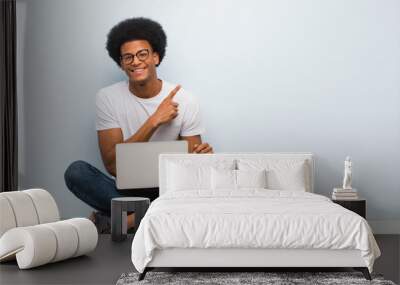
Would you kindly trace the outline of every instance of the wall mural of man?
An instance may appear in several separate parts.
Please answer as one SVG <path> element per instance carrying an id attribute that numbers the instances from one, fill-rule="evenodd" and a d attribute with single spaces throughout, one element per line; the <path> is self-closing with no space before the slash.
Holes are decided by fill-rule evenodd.
<path id="1" fill-rule="evenodd" d="M 190 153 L 212 153 L 214 149 L 207 143 L 203 143 L 201 136 L 205 130 L 200 117 L 199 103 L 195 97 L 180 86 L 158 78 L 156 69 L 164 58 L 167 42 L 167 37 L 160 24 L 152 20 L 144 18 L 133 18 L 122 21 L 112 28 L 108 35 L 106 48 L 110 56 L 127 75 L 127 79 L 104 88 L 99 91 L 96 98 L 96 126 L 100 151 L 104 165 L 110 175 L 116 177 L 116 144 L 137 142 L 183 140 L 187 140 Z M 99 233 L 106 233 L 110 231 L 110 202 L 112 198 L 119 197 L 126 195 L 147 197 L 153 200 L 158 197 L 158 188 L 142 189 L 136 189 L 132 192 L 119 192 L 116 186 L 115 180 L 88 163 L 80 160 L 72 163 L 65 172 L 64 176 L 67 187 L 78 198 L 95 209 L 90 218 L 97 226 Z M 128 228 L 132 228 L 134 224 L 134 214 L 129 214 L 128 219 Z"/>

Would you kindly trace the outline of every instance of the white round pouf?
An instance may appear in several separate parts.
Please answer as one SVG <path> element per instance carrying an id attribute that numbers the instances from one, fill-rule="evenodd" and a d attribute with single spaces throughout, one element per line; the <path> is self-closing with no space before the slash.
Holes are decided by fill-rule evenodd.
<path id="1" fill-rule="evenodd" d="M 56 237 L 57 245 L 57 250 L 55 255 L 51 262 L 56 262 L 62 260 L 67 259 L 75 255 L 78 248 L 78 243 L 79 241 L 78 234 L 74 227 L 70 224 L 64 221 L 58 222 L 45 224 L 42 226 L 50 228 Z"/>
<path id="2" fill-rule="evenodd" d="M 90 220 L 83 218 L 75 218 L 68 220 L 55 222 L 48 224 L 44 224 L 26 227 L 18 227 L 7 231 L 0 239 L 0 261 L 9 260 L 15 256 L 20 269 L 26 269 L 39 266 L 47 263 L 60 261 L 85 254 L 95 249 L 98 241 L 98 236 L 96 227 Z"/>
<path id="3" fill-rule="evenodd" d="M 65 222 L 71 224 L 77 230 L 79 241 L 78 247 L 74 257 L 82 255 L 94 250 L 97 245 L 98 239 L 98 234 L 96 226 L 89 220 L 85 218 L 72 218 L 74 219 L 65 220 Z"/>
<path id="4" fill-rule="evenodd" d="M 29 195 L 33 202 L 39 220 L 39 224 L 49 223 L 59 221 L 60 219 L 59 211 L 56 203 L 54 199 L 49 192 L 43 189 L 30 189 L 22 191 L 22 192 Z"/>
<path id="5" fill-rule="evenodd" d="M 96 227 L 89 219 L 83 218 L 77 218 L 61 221 L 57 205 L 50 193 L 43 189 L 28 189 L 30 190 L 5 192 L 0 193 L 0 262 L 16 259 L 20 269 L 26 269 L 82 255 L 88 253 L 96 248 L 98 240 L 98 235 Z"/>
<path id="6" fill-rule="evenodd" d="M 13 192 L 4 192 L 0 194 L 8 200 L 13 211 L 17 227 L 31 226 L 39 223 L 38 218 L 35 207 L 32 200 L 29 195 L 21 191 L 17 191 Z"/>
<path id="7" fill-rule="evenodd" d="M 19 228 L 15 228 L 8 231 L 0 238 L 0 259 L 8 260 L 15 256 L 20 269 L 26 269 L 42 265 L 51 262 L 57 250 L 57 243 L 55 235 L 50 229 L 41 227 L 40 225 L 35 226 L 25 227 Z"/>
<path id="8" fill-rule="evenodd" d="M 3 197 L 5 196 L 0 195 L 0 237 L 6 232 L 11 229 L 17 227 L 16 222 L 13 210 L 10 203 L 7 198 Z"/>

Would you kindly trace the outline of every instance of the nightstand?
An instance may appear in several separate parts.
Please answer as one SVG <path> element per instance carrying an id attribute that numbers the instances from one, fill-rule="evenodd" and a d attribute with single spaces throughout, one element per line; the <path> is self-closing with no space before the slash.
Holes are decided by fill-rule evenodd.
<path id="1" fill-rule="evenodd" d="M 361 217 L 366 218 L 366 199 L 345 200 L 338 200 L 332 199 L 333 202 L 338 204 L 345 208 L 354 212 L 361 216 Z"/>

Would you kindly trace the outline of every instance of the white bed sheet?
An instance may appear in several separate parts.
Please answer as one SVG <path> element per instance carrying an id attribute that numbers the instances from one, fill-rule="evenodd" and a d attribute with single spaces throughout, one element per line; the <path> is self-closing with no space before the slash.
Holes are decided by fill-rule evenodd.
<path id="1" fill-rule="evenodd" d="M 379 256 L 380 252 L 368 223 L 360 216 L 334 203 L 326 197 L 308 192 L 250 189 L 242 189 L 238 191 L 231 191 L 227 188 L 226 191 L 211 192 L 207 191 L 183 191 L 164 194 L 153 202 L 142 221 L 137 231 L 132 244 L 132 261 L 136 269 L 141 273 L 152 259 L 155 249 L 178 248 L 270 248 L 279 249 L 283 248 L 298 249 L 356 249 L 361 251 L 361 255 L 371 273 L 374 261 Z"/>

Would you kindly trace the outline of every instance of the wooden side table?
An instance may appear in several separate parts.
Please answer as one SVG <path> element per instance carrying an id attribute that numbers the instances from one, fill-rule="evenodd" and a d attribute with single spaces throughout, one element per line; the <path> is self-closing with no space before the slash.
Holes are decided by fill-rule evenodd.
<path id="1" fill-rule="evenodd" d="M 333 202 L 338 204 L 347 209 L 352 211 L 356 213 L 365 219 L 366 217 L 366 199 L 345 200 L 340 200 L 332 199 Z"/>

